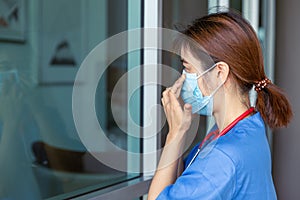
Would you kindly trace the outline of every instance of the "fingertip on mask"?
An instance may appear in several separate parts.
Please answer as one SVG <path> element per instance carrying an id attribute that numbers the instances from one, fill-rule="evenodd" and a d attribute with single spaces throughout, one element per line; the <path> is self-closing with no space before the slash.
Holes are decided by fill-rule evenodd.
<path id="1" fill-rule="evenodd" d="M 185 110 L 193 111 L 192 110 L 192 105 L 190 104 L 185 104 L 184 106 Z"/>

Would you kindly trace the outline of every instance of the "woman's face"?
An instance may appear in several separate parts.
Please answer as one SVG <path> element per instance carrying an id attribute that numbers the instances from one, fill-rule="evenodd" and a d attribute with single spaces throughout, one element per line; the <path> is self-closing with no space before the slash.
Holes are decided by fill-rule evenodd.
<path id="1" fill-rule="evenodd" d="M 199 59 L 195 58 L 189 50 L 183 49 L 181 51 L 182 64 L 183 62 L 184 70 L 188 73 L 195 73 L 198 75 L 202 74 L 205 70 L 203 64 Z M 198 85 L 200 89 L 204 96 L 206 96 L 210 95 L 211 91 L 209 85 L 211 85 L 208 80 L 209 80 L 209 78 L 204 76 L 207 76 L 207 74 L 205 74 L 198 79 Z"/>

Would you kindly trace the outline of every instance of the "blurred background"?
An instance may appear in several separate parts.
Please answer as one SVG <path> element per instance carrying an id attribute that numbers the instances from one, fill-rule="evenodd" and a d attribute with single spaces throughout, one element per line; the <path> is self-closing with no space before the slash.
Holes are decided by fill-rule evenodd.
<path id="1" fill-rule="evenodd" d="M 179 55 L 157 49 L 151 52 L 143 49 L 145 39 L 142 31 L 137 37 L 130 34 L 116 46 L 107 47 L 106 55 L 120 48 L 130 49 L 132 43 L 137 44 L 140 49 L 126 53 L 111 61 L 94 61 L 86 78 L 98 82 L 95 94 L 97 124 L 87 125 L 79 131 L 88 134 L 94 133 L 101 135 L 99 140 L 91 141 L 93 147 L 86 147 L 75 125 L 72 110 L 72 96 L 74 81 L 80 66 L 89 53 L 100 43 L 108 38 L 124 31 L 147 27 L 160 27 L 172 29 L 183 27 L 196 18 L 223 9 L 231 8 L 239 11 L 247 18 L 257 32 L 264 52 L 265 66 L 268 77 L 285 91 L 291 102 L 295 118 L 287 128 L 267 131 L 273 160 L 273 173 L 278 199 L 300 199 L 300 175 L 298 171 L 300 167 L 299 124 L 300 118 L 299 73 L 298 61 L 300 54 L 300 12 L 300 2 L 296 0 L 115 0 L 0 0 L 0 199 L 10 200 L 15 199 L 85 199 L 97 197 L 99 199 L 141 199 L 145 198 L 152 174 L 144 171 L 149 166 L 155 166 L 160 155 L 155 155 L 151 159 L 143 157 L 143 152 L 154 151 L 163 147 L 167 128 L 164 123 L 162 110 L 151 111 L 151 105 L 160 104 L 160 95 L 165 86 L 159 85 L 151 88 L 139 87 L 134 93 L 130 93 L 135 85 L 142 85 L 148 79 L 164 82 L 173 82 L 182 70 Z M 117 159 L 119 165 L 140 168 L 139 172 L 122 171 L 106 165 L 94 158 L 91 152 Z M 163 127 L 157 134 L 149 139 L 141 137 L 148 134 L 144 129 L 130 125 L 130 120 L 140 127 L 151 122 L 156 127 Z M 83 105 L 75 109 L 82 117 L 82 124 L 90 124 L 90 114 L 86 108 L 87 101 L 84 95 L 80 99 Z M 150 63 L 171 66 L 175 72 L 171 73 L 160 68 L 154 69 L 155 75 L 147 73 L 143 66 Z M 206 132 L 208 120 L 201 117 L 197 136 L 193 143 L 199 142 Z M 137 70 L 137 75 L 126 77 L 119 88 L 115 90 L 116 83 L 131 69 Z M 129 154 L 124 156 L 121 151 L 142 153 L 138 159 L 133 159 Z M 92 78 L 97 68 L 102 68 L 104 72 L 99 80 Z M 105 141 L 104 136 L 118 148 L 111 148 Z M 103 129 L 103 133 L 97 133 L 98 124 Z"/>

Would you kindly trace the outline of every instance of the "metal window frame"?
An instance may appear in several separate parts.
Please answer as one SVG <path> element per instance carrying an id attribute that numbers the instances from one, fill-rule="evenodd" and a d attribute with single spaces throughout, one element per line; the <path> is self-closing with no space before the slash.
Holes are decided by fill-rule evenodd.
<path id="1" fill-rule="evenodd" d="M 144 177 L 136 179 L 120 183 L 107 188 L 96 191 L 79 197 L 73 198 L 71 199 L 76 200 L 87 200 L 85 199 L 94 200 L 108 200 L 106 199 L 115 200 L 121 200 L 119 199 L 126 200 L 130 200 L 138 198 L 144 195 L 148 192 L 148 188 L 152 179 L 149 177 Z"/>
<path id="2" fill-rule="evenodd" d="M 265 51 L 265 68 L 266 74 L 270 80 L 271 79 L 274 83 L 275 59 L 275 36 L 276 26 L 276 2 L 272 0 L 265 0 L 263 5 L 264 9 L 263 11 L 265 14 L 263 22 L 265 27 L 265 41 L 264 45 Z M 273 151 L 273 132 L 269 127 L 267 130 L 267 135 L 271 151 L 271 154 Z"/>
<path id="3" fill-rule="evenodd" d="M 209 13 L 212 13 L 217 12 L 221 10 L 227 10 L 229 8 L 229 4 L 230 4 L 229 0 L 208 0 L 208 9 Z"/>
<path id="4" fill-rule="evenodd" d="M 160 116 L 156 109 L 151 110 L 153 105 L 157 105 L 159 100 L 158 95 L 158 86 L 149 86 L 144 88 L 143 105 L 144 125 L 152 123 L 153 130 L 157 130 L 158 124 L 158 119 L 152 121 L 150 114 L 156 116 Z M 159 11 L 161 7 L 161 2 L 158 0 L 144 0 L 144 28 L 154 28 L 159 27 L 159 21 L 160 15 Z M 143 71 L 143 83 L 153 82 L 158 83 L 160 78 L 159 76 L 161 73 L 159 67 L 145 67 Z M 158 49 L 159 45 L 158 42 L 155 45 L 157 46 L 156 50 L 150 49 L 144 49 L 144 66 L 157 65 L 159 61 L 159 53 Z M 153 137 L 145 137 L 143 144 L 143 152 L 156 152 L 158 145 L 158 139 L 156 135 Z M 151 159 L 143 159 L 143 165 L 144 175 L 149 176 L 155 175 L 149 170 L 156 168 L 157 162 L 157 158 L 156 154 L 152 154 Z M 154 40 L 158 41 L 159 34 L 158 31 L 156 35 L 151 35 L 146 31 L 144 31 L 144 45 Z M 152 130 L 146 128 L 143 133 L 144 136 L 150 135 L 154 134 L 151 132 L 146 132 Z"/>

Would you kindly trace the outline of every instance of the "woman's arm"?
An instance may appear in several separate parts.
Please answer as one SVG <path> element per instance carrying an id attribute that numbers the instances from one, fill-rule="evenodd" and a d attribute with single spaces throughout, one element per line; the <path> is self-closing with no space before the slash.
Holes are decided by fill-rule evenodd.
<path id="1" fill-rule="evenodd" d="M 181 176 L 182 172 L 184 171 L 184 167 L 183 156 L 180 156 L 179 160 L 178 161 L 177 173 L 177 177 Z"/>
<path id="2" fill-rule="evenodd" d="M 180 92 L 185 77 L 183 74 L 176 82 L 172 87 L 167 89 L 163 94 L 162 103 L 164 107 L 165 112 L 169 127 L 169 132 L 167 136 L 166 143 L 164 149 L 162 153 L 158 167 L 151 184 L 148 195 L 148 200 L 156 199 L 165 187 L 175 182 L 176 178 L 182 173 L 183 165 L 181 157 L 185 141 L 184 139 L 186 131 L 189 129 L 191 122 L 191 114 L 192 108 L 190 104 L 185 104 L 183 109 L 178 100 Z"/>
<path id="3" fill-rule="evenodd" d="M 181 158 L 183 145 L 184 144 L 183 139 L 169 139 L 171 138 L 167 136 L 166 145 L 162 153 L 160 161 L 156 172 L 153 178 L 149 191 L 148 196 L 148 200 L 156 199 L 157 197 L 164 188 L 169 185 L 174 183 L 178 176 L 181 174 L 182 170 L 183 163 Z"/>

